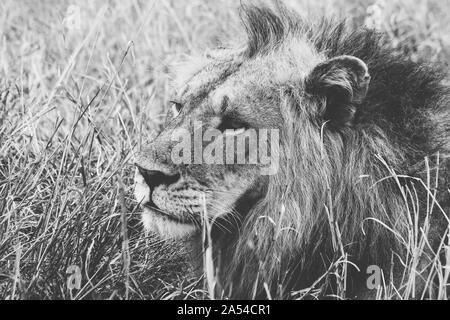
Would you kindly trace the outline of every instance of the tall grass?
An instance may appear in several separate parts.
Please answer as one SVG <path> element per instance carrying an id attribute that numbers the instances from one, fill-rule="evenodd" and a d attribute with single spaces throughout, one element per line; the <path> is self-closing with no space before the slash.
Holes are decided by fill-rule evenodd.
<path id="1" fill-rule="evenodd" d="M 185 54 L 191 54 L 240 34 L 237 11 L 240 1 L 209 0 L 177 1 L 173 0 L 143 1 L 139 0 L 119 1 L 82 0 L 60 1 L 5 0 L 0 2 L 0 299 L 135 299 L 170 299 L 201 296 L 193 283 L 183 277 L 185 268 L 183 251 L 177 243 L 167 243 L 144 233 L 139 223 L 139 211 L 132 195 L 132 153 L 162 125 L 164 109 L 170 97 L 170 77 L 169 66 Z M 335 1 L 289 0 L 288 2 L 306 16 L 332 13 L 347 17 L 359 24 L 371 19 L 392 36 L 398 49 L 416 59 L 426 58 L 436 61 L 449 61 L 449 1 L 425 0 L 415 1 L 415 6 L 423 6 L 426 10 L 415 10 L 410 1 L 398 0 L 384 4 L 380 1 Z M 72 266 L 80 267 L 82 282 L 79 290 L 69 288 L 67 269 Z M 79 19 L 73 20 L 73 8 L 79 9 Z M 374 19 L 370 6 L 379 8 Z"/>

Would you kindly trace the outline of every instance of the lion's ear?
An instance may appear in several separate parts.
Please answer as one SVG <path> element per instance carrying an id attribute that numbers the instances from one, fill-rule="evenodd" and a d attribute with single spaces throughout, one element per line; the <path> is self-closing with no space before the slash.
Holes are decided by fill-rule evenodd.
<path id="1" fill-rule="evenodd" d="M 337 125 L 352 125 L 357 106 L 362 103 L 366 96 L 371 78 L 369 74 L 367 65 L 361 59 L 351 56 L 340 56 L 324 62 L 317 65 L 306 79 L 306 91 L 313 96 L 325 101 L 325 110 L 321 110 L 325 119 Z"/>

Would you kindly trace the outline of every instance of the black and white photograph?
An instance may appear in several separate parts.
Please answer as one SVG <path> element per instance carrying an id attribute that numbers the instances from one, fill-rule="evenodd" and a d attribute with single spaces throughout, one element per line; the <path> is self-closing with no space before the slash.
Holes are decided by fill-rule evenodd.
<path id="1" fill-rule="evenodd" d="M 155 302 L 166 309 L 167 318 L 205 318 L 238 316 L 258 319 L 275 315 L 283 308 L 271 304 L 281 300 L 299 310 L 303 300 L 353 301 L 368 300 L 448 300 L 450 295 L 450 0 L 22 0 L 0 1 L 0 304 L 13 301 L 124 300 Z"/>

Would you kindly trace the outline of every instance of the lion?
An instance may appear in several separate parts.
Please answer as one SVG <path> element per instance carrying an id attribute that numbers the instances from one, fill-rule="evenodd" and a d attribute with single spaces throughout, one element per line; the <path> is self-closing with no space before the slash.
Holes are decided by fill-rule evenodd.
<path id="1" fill-rule="evenodd" d="M 450 178 L 450 89 L 445 85 L 446 71 L 424 62 L 414 62 L 394 51 L 388 40 L 382 33 L 367 28 L 351 28 L 345 23 L 327 19 L 311 23 L 284 8 L 271 9 L 266 7 L 248 6 L 242 9 L 242 18 L 247 37 L 246 41 L 213 50 L 183 62 L 175 72 L 174 92 L 164 128 L 157 137 L 136 155 L 136 197 L 144 209 L 143 222 L 147 229 L 164 237 L 194 243 L 193 248 L 212 248 L 215 277 L 222 296 L 234 299 L 312 297 L 374 298 L 377 291 L 368 287 L 367 270 L 375 266 L 382 271 L 383 281 L 395 284 L 398 295 L 405 290 L 413 290 L 419 299 L 437 274 L 427 270 L 435 265 L 439 247 L 447 234 Z M 187 146 L 198 145 L 204 149 L 221 139 L 245 136 L 244 157 L 247 161 L 255 151 L 250 147 L 251 129 L 270 146 L 269 152 L 277 162 L 275 173 L 262 173 L 267 166 L 258 163 L 201 162 L 184 149 L 180 154 L 180 138 L 193 137 Z M 408 257 L 414 260 L 415 289 L 402 287 Z M 194 140 L 197 133 L 201 137 L 210 129 L 220 133 L 213 139 Z M 202 268 L 202 250 L 193 250 L 197 270 Z M 264 130 L 280 133 L 278 141 L 260 133 Z M 239 149 L 229 159 L 236 160 Z M 173 161 L 178 157 L 187 161 Z"/>

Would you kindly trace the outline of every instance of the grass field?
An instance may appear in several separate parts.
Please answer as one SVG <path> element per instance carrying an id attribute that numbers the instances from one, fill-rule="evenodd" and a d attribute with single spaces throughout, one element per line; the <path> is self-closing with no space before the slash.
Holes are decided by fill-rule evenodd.
<path id="1" fill-rule="evenodd" d="M 239 25 L 238 0 L 150 0 L 70 1 L 48 0 L 2 0 L 0 4 L 0 299 L 170 299 L 188 297 L 201 297 L 203 293 L 195 290 L 190 280 L 183 277 L 183 252 L 176 243 L 164 243 L 153 236 L 144 234 L 139 222 L 139 210 L 132 197 L 133 179 L 132 153 L 162 124 L 164 110 L 170 95 L 170 65 L 186 54 L 195 53 L 242 33 Z M 355 24 L 366 24 L 386 31 L 397 49 L 415 60 L 425 59 L 449 65 L 450 59 L 450 1 L 424 0 L 368 1 L 292 0 L 287 2 L 305 16 L 329 15 L 333 14 L 345 17 Z M 72 266 L 80 267 L 82 275 L 81 290 L 69 290 L 67 269 Z"/>

